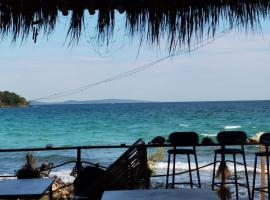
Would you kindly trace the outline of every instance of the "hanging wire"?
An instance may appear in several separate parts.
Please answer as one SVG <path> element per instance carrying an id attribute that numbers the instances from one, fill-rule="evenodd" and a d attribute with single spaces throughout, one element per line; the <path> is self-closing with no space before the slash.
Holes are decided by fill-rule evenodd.
<path id="1" fill-rule="evenodd" d="M 107 83 L 128 77 L 143 71 L 152 67 L 159 63 L 160 63 L 174 56 L 177 56 L 186 54 L 195 51 L 211 44 L 215 41 L 217 40 L 236 27 L 240 25 L 240 23 L 233 26 L 226 30 L 224 30 L 218 33 L 214 36 L 210 38 L 208 38 L 202 41 L 200 45 L 195 45 L 180 51 L 166 56 L 146 64 L 128 71 L 115 75 L 103 80 L 93 83 L 88 84 L 80 87 L 64 91 L 56 93 L 46 96 L 29 100 L 32 101 L 47 100 L 51 99 L 55 99 L 64 97 L 79 93 L 99 85 Z"/>

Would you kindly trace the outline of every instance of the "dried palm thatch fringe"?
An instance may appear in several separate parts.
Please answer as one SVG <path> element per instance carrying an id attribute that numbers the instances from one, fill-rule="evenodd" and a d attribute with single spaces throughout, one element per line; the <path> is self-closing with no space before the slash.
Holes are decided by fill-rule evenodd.
<path id="1" fill-rule="evenodd" d="M 32 31 L 33 25 L 42 30 L 46 35 L 53 31 L 60 13 L 64 16 L 70 15 L 71 16 L 68 34 L 71 42 L 78 42 L 86 19 L 86 9 L 91 16 L 98 10 L 97 29 L 98 35 L 97 40 L 102 43 L 104 41 L 108 43 L 113 34 L 115 18 L 115 9 L 126 16 L 125 28 L 130 37 L 139 36 L 142 40 L 154 45 L 158 45 L 161 38 L 166 40 L 170 51 L 189 45 L 193 42 L 200 42 L 205 36 L 213 36 L 221 20 L 230 27 L 240 24 L 240 28 L 255 30 L 260 23 L 260 20 L 269 17 L 270 4 L 269 0 L 168 0 L 0 0 L 0 33 L 3 38 L 7 36 L 12 35 L 14 41 L 19 38 L 26 39 Z"/>
<path id="2" fill-rule="evenodd" d="M 231 199 L 231 193 L 229 189 L 225 184 L 224 186 L 219 189 L 217 193 L 219 194 L 217 195 L 221 198 L 219 199 L 226 200 Z"/>
<path id="3" fill-rule="evenodd" d="M 222 161 L 224 162 L 221 162 L 216 173 L 216 177 L 223 178 L 222 182 L 225 183 L 219 188 L 218 193 L 219 196 L 222 200 L 226 200 L 231 198 L 231 194 L 229 188 L 226 186 L 225 181 L 226 179 L 232 175 L 231 172 L 226 164 L 226 162 Z M 224 177 L 222 177 L 222 173 L 224 173 Z"/>
<path id="4" fill-rule="evenodd" d="M 232 175 L 232 174 L 226 163 L 227 162 L 221 162 L 216 173 L 216 177 L 221 178 L 222 176 L 222 172 L 224 172 L 224 176 L 225 176 L 224 178 L 226 179 Z"/>

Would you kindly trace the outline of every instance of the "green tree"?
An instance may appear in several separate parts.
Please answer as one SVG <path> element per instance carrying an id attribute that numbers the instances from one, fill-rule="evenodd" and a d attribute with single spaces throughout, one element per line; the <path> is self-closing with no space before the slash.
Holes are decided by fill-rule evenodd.
<path id="1" fill-rule="evenodd" d="M 0 107 L 11 106 L 25 106 L 29 105 L 29 104 L 26 99 L 12 92 L 7 91 L 1 92 L 0 90 Z"/>

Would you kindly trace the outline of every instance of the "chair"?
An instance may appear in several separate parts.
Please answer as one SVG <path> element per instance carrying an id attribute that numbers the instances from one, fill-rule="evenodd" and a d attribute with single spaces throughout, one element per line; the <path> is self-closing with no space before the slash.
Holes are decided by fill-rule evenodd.
<path id="1" fill-rule="evenodd" d="M 189 184 L 192 189 L 194 185 L 198 187 L 201 187 L 198 165 L 196 150 L 196 146 L 198 143 L 199 138 L 198 137 L 197 133 L 193 132 L 174 132 L 169 135 L 169 142 L 173 145 L 173 149 L 169 149 L 168 152 L 168 162 L 166 180 L 166 188 L 170 187 L 169 186 L 170 166 L 170 159 L 172 154 L 173 156 L 173 163 L 172 182 L 172 188 L 174 188 L 175 184 Z M 187 155 L 188 161 L 189 170 L 187 171 L 189 174 L 190 181 L 188 182 L 181 182 L 175 183 L 175 174 L 176 176 L 175 169 L 176 155 Z M 193 171 L 196 170 L 197 174 L 198 184 L 193 183 L 192 175 L 192 171 Z M 193 155 L 195 160 L 196 167 L 195 169 L 191 169 L 190 156 L 191 155 Z M 182 148 L 185 146 L 192 146 L 192 148 Z M 187 172 L 182 172 L 185 173 Z"/>
<path id="2" fill-rule="evenodd" d="M 265 151 L 263 152 L 256 152 L 255 155 L 254 169 L 253 176 L 252 194 L 252 199 L 254 199 L 254 196 L 255 190 L 264 192 L 268 193 L 268 199 L 270 199 L 270 183 L 269 166 L 269 160 L 270 152 L 269 154 L 270 138 L 270 133 L 264 133 L 260 138 L 260 144 L 264 145 L 265 147 Z M 268 186 L 263 188 L 261 187 L 256 188 L 255 185 L 256 176 L 257 162 L 257 158 L 260 157 L 266 157 L 266 161 L 267 177 Z"/>
<path id="3" fill-rule="evenodd" d="M 143 188 L 148 188 L 150 180 L 149 179 L 149 175 L 147 165 L 147 153 L 145 144 L 141 139 L 137 141 L 130 147 L 113 163 L 103 172 L 102 171 L 94 170 L 102 174 L 93 181 L 89 181 L 89 185 L 85 186 L 85 191 L 80 190 L 80 188 L 76 189 L 79 184 L 74 184 L 75 190 L 75 194 L 82 197 L 85 197 L 92 200 L 100 200 L 102 195 L 105 190 L 121 190 Z M 76 191 L 80 191 L 80 194 L 76 193 Z"/>
<path id="4" fill-rule="evenodd" d="M 219 132 L 217 136 L 217 140 L 221 146 L 221 148 L 216 150 L 215 149 L 214 164 L 212 182 L 212 189 L 214 190 L 214 185 L 220 185 L 222 189 L 225 184 L 234 184 L 236 189 L 236 198 L 239 199 L 238 192 L 238 185 L 242 185 L 243 187 L 243 184 L 238 182 L 236 166 L 236 164 L 239 164 L 244 166 L 246 182 L 246 186 L 248 191 L 248 196 L 250 200 L 250 191 L 248 177 L 246 161 L 245 156 L 244 145 L 246 141 L 247 137 L 246 133 L 242 131 L 221 131 L 223 132 Z M 234 165 L 234 181 L 232 182 L 226 181 L 225 174 L 224 170 L 222 170 L 221 175 L 221 182 L 215 182 L 215 177 L 216 163 L 219 162 L 222 164 L 226 164 L 228 162 L 232 162 Z M 243 163 L 236 161 L 236 155 L 242 155 L 243 161 Z M 225 160 L 226 155 L 232 155 L 233 157 L 233 161 L 229 160 Z M 239 148 L 228 148 L 226 147 L 231 145 L 237 145 L 241 147 Z M 217 157 L 218 153 L 221 157 L 221 161 L 217 161 Z"/>

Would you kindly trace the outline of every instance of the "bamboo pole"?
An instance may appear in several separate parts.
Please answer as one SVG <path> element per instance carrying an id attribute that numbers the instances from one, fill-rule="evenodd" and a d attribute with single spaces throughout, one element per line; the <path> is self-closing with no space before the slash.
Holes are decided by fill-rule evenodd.
<path id="1" fill-rule="evenodd" d="M 264 188 L 265 188 L 265 157 L 263 156 L 261 156 L 261 187 Z M 261 192 L 261 200 L 265 200 L 265 192 Z M 260 151 L 263 152 L 265 151 L 265 147 L 262 145 L 260 145 Z"/>

